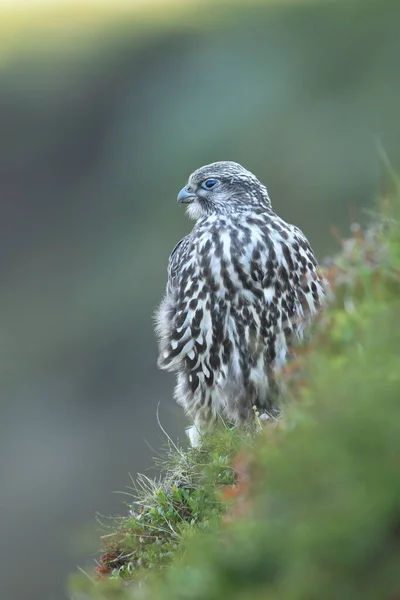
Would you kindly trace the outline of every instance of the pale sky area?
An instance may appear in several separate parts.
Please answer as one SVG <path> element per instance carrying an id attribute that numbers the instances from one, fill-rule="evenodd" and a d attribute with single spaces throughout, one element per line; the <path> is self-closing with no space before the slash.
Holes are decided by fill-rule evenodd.
<path id="1" fill-rule="evenodd" d="M 0 0 L 0 6 L 15 7 L 47 6 L 53 7 L 59 5 L 73 5 L 81 7 L 90 6 L 113 6 L 117 5 L 126 6 L 143 6 L 182 3 L 182 0 L 79 0 Z M 194 3 L 198 0 L 185 0 L 185 3 Z"/>

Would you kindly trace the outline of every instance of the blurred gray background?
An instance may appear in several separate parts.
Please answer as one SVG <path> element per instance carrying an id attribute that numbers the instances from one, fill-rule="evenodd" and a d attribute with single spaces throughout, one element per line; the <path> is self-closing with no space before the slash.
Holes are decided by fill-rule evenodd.
<path id="1" fill-rule="evenodd" d="M 41 11 L 0 61 L 0 347 L 1 391 L 0 598 L 50 600 L 64 598 L 66 577 L 79 564 L 92 569 L 100 535 L 94 513 L 115 514 L 125 511 L 125 496 L 112 493 L 130 486 L 129 473 L 146 470 L 165 441 L 156 419 L 158 402 L 160 420 L 173 439 L 184 439 L 185 417 L 172 400 L 173 375 L 157 371 L 152 316 L 164 290 L 168 252 L 192 226 L 176 203 L 176 196 L 191 171 L 205 163 L 223 159 L 241 162 L 267 184 L 276 212 L 304 229 L 320 259 L 339 248 L 331 228 L 347 233 L 352 219 L 363 220 L 379 192 L 383 171 L 377 147 L 382 146 L 396 168 L 400 158 L 400 4 L 398 0 L 259 2 L 257 8 L 244 1 L 234 7 L 220 1 L 190 10 L 168 9 L 129 16 L 117 9 L 100 17 L 95 11 L 63 17 Z"/>

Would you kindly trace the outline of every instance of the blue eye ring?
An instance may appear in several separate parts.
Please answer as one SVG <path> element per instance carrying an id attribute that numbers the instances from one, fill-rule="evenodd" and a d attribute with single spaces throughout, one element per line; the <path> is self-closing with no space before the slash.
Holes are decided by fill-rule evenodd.
<path id="1" fill-rule="evenodd" d="M 201 183 L 201 187 L 204 189 L 209 190 L 216 186 L 219 182 L 219 180 L 214 178 L 209 178 L 207 179 Z"/>

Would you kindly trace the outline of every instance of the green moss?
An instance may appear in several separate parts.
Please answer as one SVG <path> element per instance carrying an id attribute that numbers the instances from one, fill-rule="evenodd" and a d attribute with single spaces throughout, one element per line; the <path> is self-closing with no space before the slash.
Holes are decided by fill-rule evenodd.
<path id="1" fill-rule="evenodd" d="M 315 325 L 313 340 L 286 373 L 287 390 L 284 417 L 277 427 L 268 426 L 257 435 L 261 427 L 256 418 L 252 431 L 242 432 L 223 428 L 206 438 L 200 449 L 170 451 L 163 478 L 156 483 L 144 479 L 134 513 L 116 523 L 115 531 L 107 539 L 108 551 L 119 568 L 103 563 L 105 577 L 96 582 L 80 577 L 74 578 L 74 599 L 121 600 L 137 597 L 151 600 L 186 599 L 206 600 L 258 598 L 294 600 L 397 598 L 400 592 L 400 481 L 398 476 L 400 449 L 400 324 L 400 228 L 394 215 L 399 205 L 397 198 L 366 233 L 355 228 L 354 238 L 344 243 L 342 253 L 334 260 L 327 271 L 335 293 L 330 305 Z"/>

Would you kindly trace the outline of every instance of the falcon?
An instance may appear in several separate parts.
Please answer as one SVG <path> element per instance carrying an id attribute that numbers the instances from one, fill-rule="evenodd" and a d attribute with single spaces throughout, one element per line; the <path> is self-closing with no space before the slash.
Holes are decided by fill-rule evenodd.
<path id="1" fill-rule="evenodd" d="M 194 424 L 187 432 L 192 445 L 200 444 L 201 434 L 220 419 L 232 425 L 244 424 L 253 418 L 255 409 L 265 418 L 279 415 L 278 390 L 275 375 L 284 365 L 293 343 L 302 339 L 306 327 L 325 299 L 324 286 L 313 251 L 301 230 L 283 220 L 273 211 L 266 187 L 250 172 L 235 162 L 223 161 L 203 166 L 191 175 L 186 186 L 179 192 L 177 200 L 186 206 L 188 216 L 196 221 L 192 231 L 175 246 L 169 258 L 166 293 L 156 314 L 156 331 L 159 343 L 158 367 L 177 373 L 177 381 L 174 396 Z"/>

